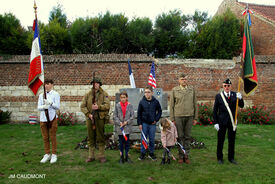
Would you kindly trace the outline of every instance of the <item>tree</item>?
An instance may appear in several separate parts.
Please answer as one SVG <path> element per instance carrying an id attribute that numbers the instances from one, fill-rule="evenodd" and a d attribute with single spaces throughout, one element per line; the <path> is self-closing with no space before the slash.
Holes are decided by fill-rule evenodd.
<path id="1" fill-rule="evenodd" d="M 99 25 L 98 30 L 100 33 L 103 43 L 102 47 L 103 47 L 102 53 L 124 53 L 127 49 L 127 41 L 125 36 L 126 34 L 127 28 L 128 18 L 123 15 L 124 14 L 119 14 L 111 15 L 110 12 L 105 12 L 107 13 L 103 16 L 99 16 Z"/>
<path id="2" fill-rule="evenodd" d="M 135 18 L 131 21 L 130 21 L 127 27 L 128 30 L 127 33 L 128 40 L 127 45 L 128 45 L 127 49 L 127 53 L 147 53 L 152 52 L 154 42 L 152 33 L 153 31 L 153 25 L 150 19 L 148 18 Z"/>
<path id="3" fill-rule="evenodd" d="M 223 15 L 219 16 L 215 16 L 212 20 L 208 21 L 205 25 L 203 25 L 201 29 L 191 40 L 192 46 L 191 44 L 188 50 L 190 52 L 185 52 L 185 56 L 193 58 L 202 58 L 225 59 L 230 59 L 234 56 L 239 55 L 241 46 L 241 36 L 240 23 L 236 16 L 228 9 Z"/>
<path id="4" fill-rule="evenodd" d="M 184 31 L 187 25 L 188 17 L 180 14 L 182 13 L 178 10 L 173 10 L 175 11 L 171 11 L 167 14 L 163 13 L 157 17 L 155 24 L 155 29 L 153 33 L 154 35 L 155 44 L 154 45 L 157 58 L 158 57 L 164 57 L 169 54 L 176 54 L 179 50 L 180 52 L 183 48 L 187 47 L 187 41 L 186 36 L 184 33 Z"/>
<path id="5" fill-rule="evenodd" d="M 87 19 L 80 18 L 75 20 L 72 24 L 69 30 L 71 36 L 73 53 L 81 53 L 85 54 L 88 53 L 94 53 L 94 54 L 102 52 L 103 48 L 102 46 L 103 42 L 101 38 L 101 36 L 98 29 L 99 24 L 99 20 L 96 16 L 95 18 L 85 18 Z"/>
<path id="6" fill-rule="evenodd" d="M 58 2 L 57 6 L 54 6 L 51 12 L 50 11 L 49 22 L 55 21 L 53 20 L 57 20 L 61 26 L 61 27 L 66 28 L 67 26 L 67 18 L 66 14 L 63 13 L 62 4 L 61 6 Z"/>
<path id="7" fill-rule="evenodd" d="M 29 54 L 31 52 L 28 48 L 26 40 L 27 40 L 27 36 L 28 36 L 26 31 L 20 24 L 20 22 L 13 14 L 9 13 L 5 13 L 4 15 L 0 15 L 0 28 L 1 26 L 0 33 L 0 54 L 17 55 L 25 54 Z"/>
<path id="8" fill-rule="evenodd" d="M 71 43 L 68 31 L 67 29 L 62 27 L 58 21 L 57 19 L 53 19 L 48 25 L 44 26 L 45 25 L 40 25 L 40 29 L 41 47 L 44 54 L 64 54 L 71 53 Z"/>

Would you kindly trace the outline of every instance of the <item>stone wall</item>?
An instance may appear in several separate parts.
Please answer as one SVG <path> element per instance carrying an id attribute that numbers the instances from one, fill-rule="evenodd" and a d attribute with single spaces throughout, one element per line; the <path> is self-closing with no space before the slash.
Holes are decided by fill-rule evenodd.
<path id="1" fill-rule="evenodd" d="M 147 85 L 151 64 L 153 58 L 143 55 L 125 55 L 110 57 L 116 59 L 107 59 L 103 57 L 102 61 L 95 59 L 96 57 L 89 55 L 85 56 L 81 55 L 68 55 L 68 62 L 64 55 L 60 56 L 45 56 L 44 60 L 45 76 L 54 79 L 55 84 L 54 89 L 60 93 L 61 97 L 61 112 L 69 111 L 70 112 L 75 112 L 79 121 L 83 121 L 84 117 L 79 109 L 82 97 L 91 87 L 89 84 L 92 76 L 92 72 L 97 71 L 97 75 L 102 77 L 103 83 L 103 87 L 109 94 L 112 104 L 111 115 L 115 101 L 115 93 L 119 92 L 119 89 L 130 87 L 127 61 L 129 57 L 131 61 L 131 65 L 137 87 L 142 88 Z M 231 60 L 184 59 L 158 59 L 156 62 L 156 74 L 157 86 L 169 94 L 172 88 L 177 85 L 177 75 L 184 71 L 188 76 L 189 84 L 193 86 L 197 89 L 199 102 L 208 102 L 213 103 L 215 94 L 217 94 L 221 88 L 221 84 L 224 79 L 229 78 L 233 81 L 233 89 L 237 90 L 237 83 L 240 72 L 240 58 L 235 58 Z M 0 109 L 12 111 L 12 121 L 27 121 L 30 114 L 38 115 L 37 109 L 37 103 L 38 97 L 33 95 L 27 87 L 27 83 L 29 66 L 29 56 L 16 56 L 7 58 L 0 57 Z M 274 109 L 275 95 L 274 85 L 275 83 L 275 56 L 256 56 L 259 86 L 255 93 L 248 97 L 244 96 L 246 105 L 265 105 L 269 109 Z"/>

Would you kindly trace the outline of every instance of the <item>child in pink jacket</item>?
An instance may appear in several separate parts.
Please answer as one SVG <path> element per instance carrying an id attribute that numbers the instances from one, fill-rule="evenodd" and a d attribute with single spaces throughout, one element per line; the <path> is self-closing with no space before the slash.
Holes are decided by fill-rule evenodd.
<path id="1" fill-rule="evenodd" d="M 177 140 L 178 135 L 177 134 L 177 130 L 175 126 L 171 121 L 166 118 L 162 118 L 164 119 L 161 119 L 161 141 L 164 149 L 163 151 L 163 155 L 162 159 L 161 164 L 166 164 L 164 163 L 170 164 L 170 151 L 171 149 L 175 144 Z M 167 162 L 166 159 L 166 153 L 167 155 Z"/>

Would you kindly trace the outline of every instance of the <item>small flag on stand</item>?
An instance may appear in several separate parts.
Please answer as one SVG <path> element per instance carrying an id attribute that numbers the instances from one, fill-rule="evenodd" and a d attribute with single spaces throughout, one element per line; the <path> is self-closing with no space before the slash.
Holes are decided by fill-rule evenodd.
<path id="1" fill-rule="evenodd" d="M 128 62 L 129 76 L 131 88 L 136 88 L 136 87 L 133 74 L 132 71 L 130 63 L 130 59 L 128 59 Z"/>
<path id="2" fill-rule="evenodd" d="M 148 84 L 154 88 L 156 88 L 157 84 L 156 86 L 155 72 L 155 67 L 154 62 L 153 60 L 150 73 L 149 77 Z"/>

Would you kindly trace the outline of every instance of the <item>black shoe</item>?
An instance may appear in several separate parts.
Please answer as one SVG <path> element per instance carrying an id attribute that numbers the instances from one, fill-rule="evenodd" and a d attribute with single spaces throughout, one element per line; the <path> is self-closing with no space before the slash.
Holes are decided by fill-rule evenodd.
<path id="1" fill-rule="evenodd" d="M 160 164 L 163 165 L 165 164 L 165 158 L 162 158 L 162 160 Z"/>
<path id="2" fill-rule="evenodd" d="M 122 156 L 121 155 L 119 163 L 122 164 L 124 163 L 124 157 Z"/>
<path id="3" fill-rule="evenodd" d="M 133 163 L 129 157 L 127 156 L 126 155 L 125 162 L 129 163 Z"/>
<path id="4" fill-rule="evenodd" d="M 154 153 L 150 153 L 148 157 L 152 159 L 153 161 L 157 160 L 157 159 Z"/>
<path id="5" fill-rule="evenodd" d="M 218 164 L 222 165 L 224 163 L 223 160 L 218 160 Z"/>
<path id="6" fill-rule="evenodd" d="M 170 164 L 170 158 L 167 159 L 167 164 Z"/>
<path id="7" fill-rule="evenodd" d="M 229 160 L 230 163 L 237 165 L 238 163 L 233 159 Z"/>
<path id="8" fill-rule="evenodd" d="M 139 156 L 138 160 L 144 160 L 145 158 L 145 153 L 141 153 L 140 158 Z"/>

